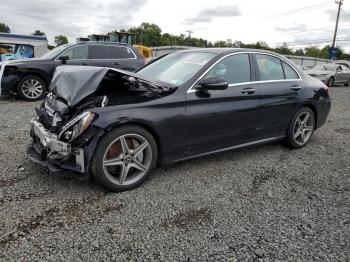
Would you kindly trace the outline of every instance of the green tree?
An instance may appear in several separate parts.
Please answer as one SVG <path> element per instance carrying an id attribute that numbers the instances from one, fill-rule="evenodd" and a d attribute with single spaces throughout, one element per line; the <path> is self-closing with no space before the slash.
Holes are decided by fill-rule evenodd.
<path id="1" fill-rule="evenodd" d="M 297 49 L 294 53 L 294 55 L 299 56 L 304 56 L 305 54 L 303 49 L 301 48 Z"/>
<path id="2" fill-rule="evenodd" d="M 228 47 L 228 43 L 226 41 L 222 40 L 218 41 L 217 40 L 214 44 L 214 47 Z"/>
<path id="3" fill-rule="evenodd" d="M 37 36 L 44 36 L 47 35 L 43 32 L 39 30 L 35 30 L 32 34 L 32 35 Z"/>
<path id="4" fill-rule="evenodd" d="M 136 43 L 142 44 L 146 46 L 159 46 L 161 42 L 161 30 L 159 26 L 155 24 L 143 22 L 139 27 L 135 27 L 128 30 L 128 32 L 132 33 L 135 35 L 136 39 L 135 38 Z"/>
<path id="5" fill-rule="evenodd" d="M 57 35 L 59 36 L 55 36 L 54 42 L 56 45 L 57 46 L 64 45 L 62 44 L 67 44 L 68 42 L 68 38 L 66 36 L 62 35 Z"/>
<path id="6" fill-rule="evenodd" d="M 50 51 L 51 50 L 55 48 L 55 46 L 48 44 L 47 47 Z"/>
<path id="7" fill-rule="evenodd" d="M 275 50 L 274 51 L 280 54 L 287 55 L 293 55 L 294 53 L 292 49 L 288 47 L 286 43 L 282 43 L 284 44 L 280 47 L 275 48 Z"/>
<path id="8" fill-rule="evenodd" d="M 7 33 L 11 33 L 10 27 L 4 23 L 0 23 L 0 32 Z"/>
<path id="9" fill-rule="evenodd" d="M 305 55 L 308 56 L 312 57 L 321 58 L 320 53 L 321 55 L 321 53 L 320 49 L 316 46 L 309 46 L 311 47 L 306 47 L 305 50 Z"/>

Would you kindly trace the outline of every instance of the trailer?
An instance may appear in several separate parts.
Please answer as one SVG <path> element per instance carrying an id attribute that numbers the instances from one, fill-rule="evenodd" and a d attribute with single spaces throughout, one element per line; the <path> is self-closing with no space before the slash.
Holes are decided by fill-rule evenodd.
<path id="1" fill-rule="evenodd" d="M 46 36 L 40 36 L 20 35 L 16 34 L 0 33 L 0 61 L 19 59 L 40 57 L 44 54 L 49 51 L 47 47 L 48 43 Z"/>

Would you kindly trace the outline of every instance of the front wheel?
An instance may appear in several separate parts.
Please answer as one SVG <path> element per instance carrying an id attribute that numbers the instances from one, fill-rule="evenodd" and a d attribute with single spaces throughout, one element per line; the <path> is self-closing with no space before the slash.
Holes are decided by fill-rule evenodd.
<path id="1" fill-rule="evenodd" d="M 314 129 L 315 125 L 315 119 L 313 111 L 308 107 L 303 107 L 299 109 L 293 117 L 287 131 L 287 140 L 291 148 L 300 148 L 305 146 L 310 140 L 313 134 Z"/>
<path id="2" fill-rule="evenodd" d="M 92 166 L 92 172 L 97 181 L 98 181 L 108 188 L 113 191 L 124 191 L 134 189 L 144 182 L 156 165 L 158 154 L 157 145 L 152 135 L 144 129 L 135 125 L 127 125 L 115 129 L 106 134 L 102 139 L 97 148 L 93 157 Z"/>
<path id="3" fill-rule="evenodd" d="M 41 99 L 45 96 L 46 90 L 46 84 L 42 79 L 38 77 L 33 75 L 29 75 L 22 78 L 19 83 L 17 87 L 18 94 L 23 98 L 28 101 L 36 101 Z"/>

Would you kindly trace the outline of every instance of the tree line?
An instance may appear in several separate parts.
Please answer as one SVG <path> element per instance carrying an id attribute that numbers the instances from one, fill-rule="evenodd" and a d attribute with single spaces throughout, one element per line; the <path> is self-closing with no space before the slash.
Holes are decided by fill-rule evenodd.
<path id="1" fill-rule="evenodd" d="M 246 48 L 263 49 L 273 51 L 285 55 L 306 56 L 327 59 L 329 58 L 328 51 L 329 45 L 322 47 L 314 46 L 310 46 L 303 48 L 294 49 L 290 47 L 285 43 L 278 47 L 274 48 L 270 47 L 265 41 L 259 41 L 255 43 L 244 43 L 241 41 L 234 41 L 231 39 L 223 40 L 212 42 L 202 38 L 192 37 L 184 34 L 176 35 L 167 33 L 163 33 L 160 27 L 153 23 L 148 23 L 144 22 L 140 26 L 131 28 L 127 30 L 123 29 L 119 32 L 126 32 L 134 34 L 134 43 L 141 44 L 147 46 L 166 46 L 177 45 L 199 47 L 229 47 Z M 68 43 L 68 38 L 63 35 L 58 35 L 53 39 L 56 46 Z M 350 60 L 350 54 L 345 52 L 343 48 L 339 48 L 337 59 L 341 59 Z M 0 32 L 10 33 L 11 31 L 9 26 L 4 23 L 0 23 Z M 45 33 L 39 30 L 35 30 L 31 35 L 45 36 Z M 55 48 L 54 46 L 48 45 L 49 49 Z"/>

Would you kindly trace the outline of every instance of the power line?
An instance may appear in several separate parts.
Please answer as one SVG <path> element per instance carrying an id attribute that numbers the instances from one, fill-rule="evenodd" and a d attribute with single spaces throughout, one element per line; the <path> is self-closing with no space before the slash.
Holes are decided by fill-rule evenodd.
<path id="1" fill-rule="evenodd" d="M 318 40 L 311 41 L 299 42 L 294 42 L 286 43 L 288 47 L 289 46 L 299 46 L 304 45 L 319 44 L 323 44 L 332 42 L 332 40 L 330 39 L 322 39 Z M 337 42 L 350 42 L 350 38 L 340 38 L 335 40 L 337 40 Z"/>
<path id="2" fill-rule="evenodd" d="M 329 1 L 327 2 L 325 2 L 313 5 L 307 6 L 300 8 L 295 9 L 286 11 L 281 13 L 277 14 L 277 16 L 284 15 L 292 14 L 293 13 L 298 12 L 296 13 L 306 12 L 310 10 L 310 8 L 313 12 L 316 9 L 323 8 L 331 4 Z"/>
<path id="3" fill-rule="evenodd" d="M 317 31 L 319 30 L 330 29 L 334 27 L 323 27 L 321 28 L 317 28 L 300 31 L 297 31 L 286 33 L 274 35 L 272 35 L 272 37 L 279 36 L 289 35 L 294 34 L 307 33 L 305 32 Z M 339 26 L 339 28 L 350 27 L 350 24 L 345 25 Z"/>
<path id="4" fill-rule="evenodd" d="M 342 8 L 341 7 L 341 11 L 347 14 L 348 15 L 350 15 L 350 13 L 346 11 Z"/>

